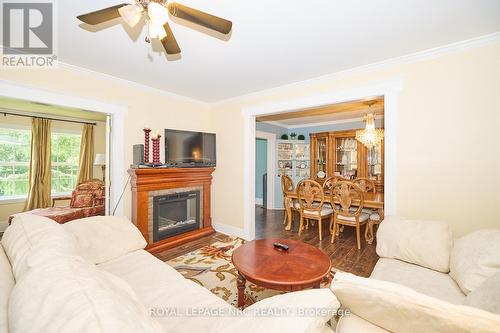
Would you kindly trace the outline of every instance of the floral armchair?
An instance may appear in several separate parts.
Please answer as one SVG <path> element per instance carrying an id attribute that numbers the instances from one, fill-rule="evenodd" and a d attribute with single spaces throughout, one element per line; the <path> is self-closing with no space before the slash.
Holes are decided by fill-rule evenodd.
<path id="1" fill-rule="evenodd" d="M 105 211 L 105 207 L 104 203 L 105 199 L 105 187 L 104 182 L 98 179 L 94 179 L 80 184 L 73 190 L 71 197 L 54 198 L 53 201 L 52 207 L 48 208 L 41 208 L 17 214 L 14 214 L 9 217 L 9 225 L 15 216 L 21 214 L 32 214 L 47 217 L 61 224 L 73 220 L 81 218 L 99 215 L 104 215 Z M 55 203 L 60 200 L 70 200 L 69 206 L 63 207 L 55 207 Z"/>

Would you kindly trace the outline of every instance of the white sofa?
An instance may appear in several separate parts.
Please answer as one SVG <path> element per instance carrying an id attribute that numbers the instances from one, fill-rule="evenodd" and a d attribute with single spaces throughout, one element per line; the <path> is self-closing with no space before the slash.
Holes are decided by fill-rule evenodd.
<path id="1" fill-rule="evenodd" d="M 143 249 L 146 243 L 139 231 L 127 219 L 108 217 L 94 217 L 74 221 L 61 225 L 42 217 L 31 215 L 17 217 L 1 239 L 0 258 L 0 332 L 107 332 L 283 332 L 332 332 L 327 323 L 340 305 L 329 289 L 320 289 L 291 293 L 268 298 L 249 307 L 247 316 L 234 316 L 235 308 L 199 285 L 182 277 L 178 272 Z M 286 308 L 291 311 L 286 316 L 265 316 L 266 311 L 274 308 Z M 307 316 L 296 315 L 296 310 L 313 309 L 330 309 Z"/>
<path id="2" fill-rule="evenodd" d="M 341 318 L 336 328 L 336 333 L 381 332 L 500 332 L 500 229 L 481 230 L 454 241 L 448 223 L 433 221 L 418 221 L 395 217 L 387 217 L 381 224 L 377 233 L 377 253 L 380 257 L 369 279 L 359 277 L 346 273 L 337 273 L 331 287 L 341 305 L 352 313 Z"/>

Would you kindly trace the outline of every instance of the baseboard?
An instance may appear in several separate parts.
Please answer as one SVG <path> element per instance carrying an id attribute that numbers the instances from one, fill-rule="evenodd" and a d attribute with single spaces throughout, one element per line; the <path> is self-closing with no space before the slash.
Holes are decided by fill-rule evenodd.
<path id="1" fill-rule="evenodd" d="M 216 223 L 212 223 L 213 228 L 218 232 L 228 235 L 235 236 L 245 239 L 247 238 L 245 234 L 243 229 L 232 226 L 225 224 Z"/>
<path id="2" fill-rule="evenodd" d="M 255 204 L 258 205 L 263 205 L 263 198 L 255 198 Z"/>

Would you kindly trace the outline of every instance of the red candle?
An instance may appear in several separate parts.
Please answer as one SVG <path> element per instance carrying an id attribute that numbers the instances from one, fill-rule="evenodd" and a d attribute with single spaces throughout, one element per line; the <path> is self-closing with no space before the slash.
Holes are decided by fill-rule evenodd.
<path id="1" fill-rule="evenodd" d="M 144 133 L 144 163 L 149 163 L 149 144 L 151 128 L 145 128 L 143 129 Z"/>
<path id="2" fill-rule="evenodd" d="M 157 134 L 157 136 L 152 138 L 153 146 L 153 164 L 157 165 L 161 164 L 160 159 L 160 141 L 161 135 L 159 134 Z"/>

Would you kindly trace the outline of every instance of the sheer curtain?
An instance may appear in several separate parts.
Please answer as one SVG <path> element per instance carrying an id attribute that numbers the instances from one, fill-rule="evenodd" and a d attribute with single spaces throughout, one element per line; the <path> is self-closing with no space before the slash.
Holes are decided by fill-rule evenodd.
<path id="1" fill-rule="evenodd" d="M 77 180 L 77 184 L 84 182 L 93 178 L 93 169 L 94 147 L 94 125 L 90 124 L 84 124 L 82 134 L 80 147 L 79 170 Z"/>
<path id="2" fill-rule="evenodd" d="M 24 209 L 25 211 L 40 208 L 50 207 L 51 203 L 51 121 L 47 119 L 32 118 L 32 123 L 31 154 L 29 174 L 29 188 L 28 197 Z"/>

